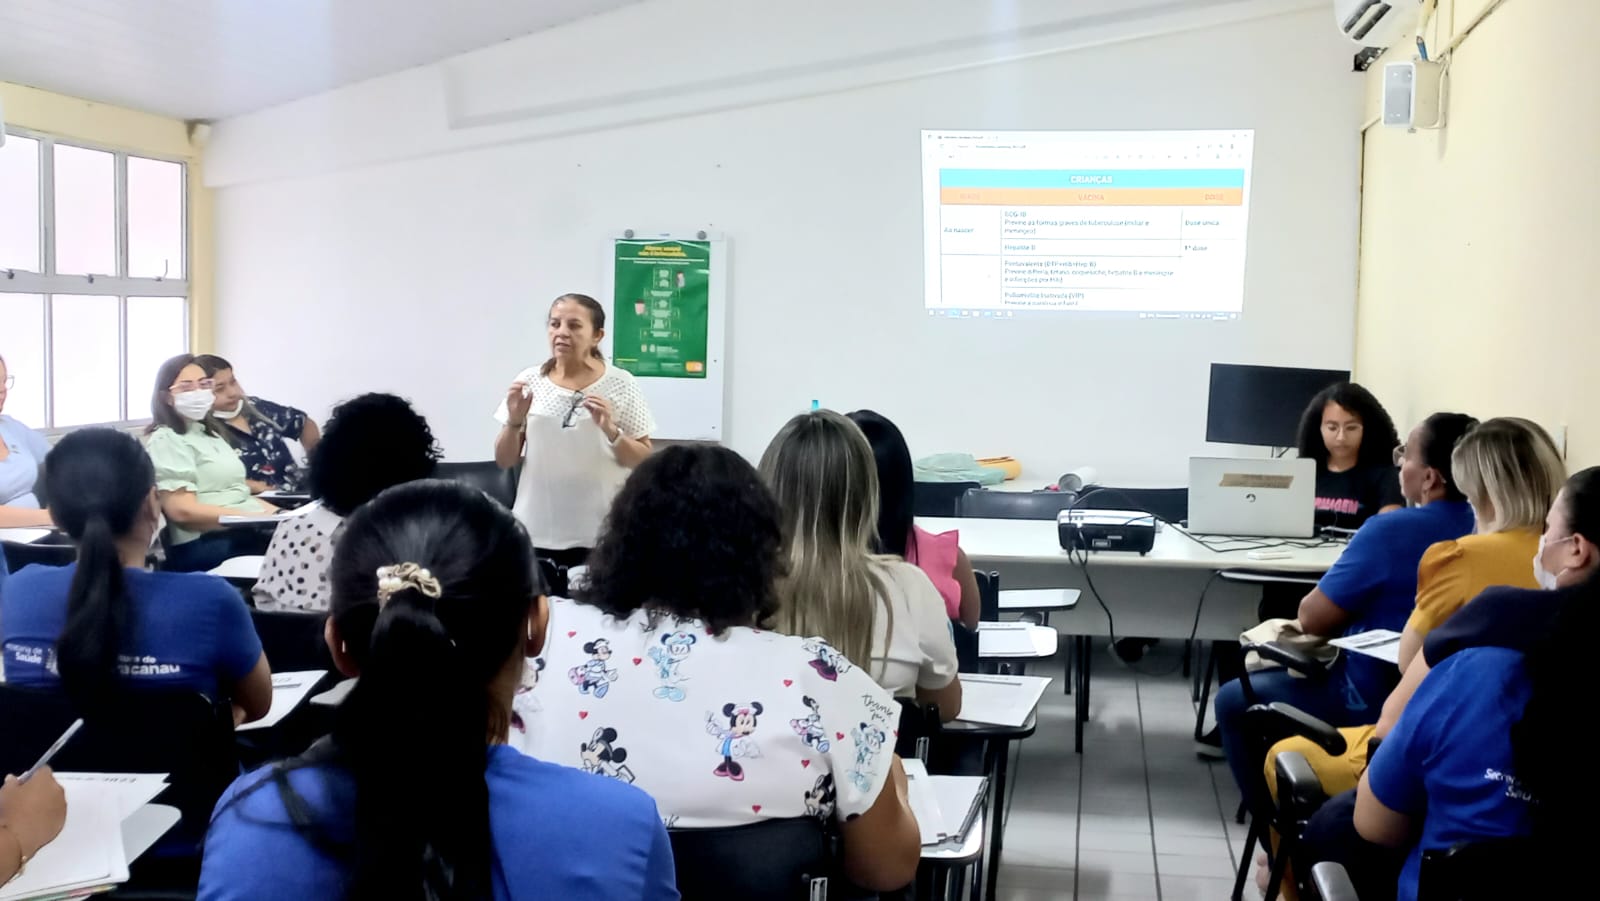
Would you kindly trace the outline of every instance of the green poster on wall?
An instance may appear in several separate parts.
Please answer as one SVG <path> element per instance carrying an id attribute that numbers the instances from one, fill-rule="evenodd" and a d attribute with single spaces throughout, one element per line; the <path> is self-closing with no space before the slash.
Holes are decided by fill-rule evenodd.
<path id="1" fill-rule="evenodd" d="M 653 241 L 615 240 L 615 278 L 612 332 L 614 363 L 638 377 L 705 379 L 707 374 L 709 313 L 710 243 L 705 241 Z"/>

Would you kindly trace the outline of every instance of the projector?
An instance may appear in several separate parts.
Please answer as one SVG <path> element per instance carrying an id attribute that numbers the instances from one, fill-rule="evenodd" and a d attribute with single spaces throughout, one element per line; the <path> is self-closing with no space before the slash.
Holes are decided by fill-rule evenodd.
<path id="1" fill-rule="evenodd" d="M 1141 511 L 1068 509 L 1060 512 L 1057 517 L 1060 546 L 1065 550 L 1104 551 L 1133 551 L 1143 555 L 1153 548 L 1156 532 L 1156 522 L 1153 515 Z"/>

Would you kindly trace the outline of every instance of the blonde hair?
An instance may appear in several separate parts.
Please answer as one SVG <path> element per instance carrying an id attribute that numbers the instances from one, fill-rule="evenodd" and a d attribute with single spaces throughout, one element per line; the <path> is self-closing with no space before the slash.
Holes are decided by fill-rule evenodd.
<path id="1" fill-rule="evenodd" d="M 1481 517 L 1487 512 L 1489 519 L 1479 521 L 1478 532 L 1483 533 L 1540 528 L 1566 478 L 1565 466 L 1553 441 L 1543 428 L 1528 420 L 1515 417 L 1502 417 L 1485 421 L 1458 442 L 1452 453 L 1452 467 L 1461 489 Z"/>
<path id="2" fill-rule="evenodd" d="M 779 503 L 788 550 L 789 572 L 778 584 L 778 610 L 771 623 L 778 632 L 807 637 L 820 636 L 856 664 L 870 669 L 872 635 L 878 614 L 886 616 L 884 656 L 893 626 L 893 612 L 887 597 L 881 557 L 871 552 L 877 526 L 878 489 L 875 457 L 864 435 L 852 421 L 833 411 L 821 410 L 795 416 L 778 432 L 763 455 L 758 469 Z"/>

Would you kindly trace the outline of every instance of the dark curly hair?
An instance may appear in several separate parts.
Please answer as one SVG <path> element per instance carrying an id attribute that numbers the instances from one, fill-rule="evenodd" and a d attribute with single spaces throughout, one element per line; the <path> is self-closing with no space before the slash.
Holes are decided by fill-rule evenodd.
<path id="1" fill-rule="evenodd" d="M 404 399 L 390 394 L 368 393 L 337 405 L 310 457 L 309 492 L 333 513 L 345 517 L 389 487 L 431 477 L 442 454 L 427 421 Z"/>
<path id="2" fill-rule="evenodd" d="M 778 610 L 776 584 L 784 570 L 784 547 L 779 506 L 753 466 L 733 451 L 715 446 L 671 446 L 652 455 L 633 472 L 613 502 L 600 537 L 589 559 L 588 585 L 577 592 L 578 599 L 621 619 L 644 607 L 656 615 L 701 619 L 714 636 L 734 626 L 759 626 Z"/>
<path id="3" fill-rule="evenodd" d="M 1331 385 L 1314 396 L 1305 409 L 1299 426 L 1298 451 L 1300 457 L 1315 459 L 1320 467 L 1326 465 L 1330 456 L 1321 433 L 1322 417 L 1327 404 L 1334 403 L 1356 416 L 1363 426 L 1361 445 L 1358 452 L 1357 466 L 1393 468 L 1393 452 L 1401 440 L 1391 417 L 1372 393 L 1359 384 L 1346 382 Z"/>

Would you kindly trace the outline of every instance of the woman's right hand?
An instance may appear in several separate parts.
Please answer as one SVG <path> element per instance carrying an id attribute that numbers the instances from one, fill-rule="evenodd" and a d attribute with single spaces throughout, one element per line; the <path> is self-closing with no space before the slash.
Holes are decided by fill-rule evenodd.
<path id="1" fill-rule="evenodd" d="M 65 821 L 67 806 L 63 788 L 54 778 L 50 768 L 40 768 L 26 783 L 20 782 L 16 776 L 7 775 L 0 790 L 0 821 L 20 842 L 24 857 L 30 858 L 59 834 Z"/>
<path id="2" fill-rule="evenodd" d="M 515 427 L 528 418 L 531 408 L 531 398 L 527 393 L 527 385 L 521 381 L 516 381 L 507 389 L 506 400 L 508 415 L 507 425 Z"/>

